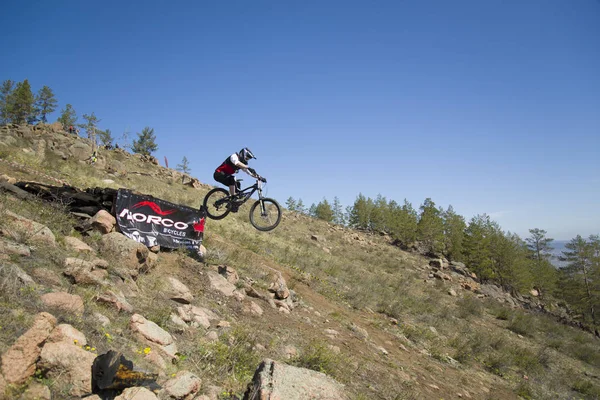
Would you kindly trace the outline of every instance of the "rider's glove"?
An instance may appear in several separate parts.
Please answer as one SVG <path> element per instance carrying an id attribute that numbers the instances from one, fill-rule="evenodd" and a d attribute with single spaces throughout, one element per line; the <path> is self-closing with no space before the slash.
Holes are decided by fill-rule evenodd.
<path id="1" fill-rule="evenodd" d="M 256 171 L 252 168 L 249 167 L 247 168 L 250 173 L 254 175 L 256 175 Z"/>
<path id="2" fill-rule="evenodd" d="M 261 176 L 260 180 L 265 183 L 267 182 L 266 178 L 262 177 Z"/>

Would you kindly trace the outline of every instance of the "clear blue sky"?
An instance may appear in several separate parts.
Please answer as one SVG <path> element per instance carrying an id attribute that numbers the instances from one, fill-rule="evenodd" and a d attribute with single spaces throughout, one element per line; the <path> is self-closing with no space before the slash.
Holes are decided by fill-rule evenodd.
<path id="1" fill-rule="evenodd" d="M 0 80 L 29 80 L 35 92 L 45 84 L 53 89 L 61 107 L 70 102 L 80 116 L 94 112 L 118 139 L 124 131 L 139 132 L 147 125 L 155 129 L 159 149 L 155 154 L 162 163 L 166 155 L 172 168 L 187 156 L 194 176 L 213 185 L 212 172 L 226 156 L 246 145 L 260 158 L 250 164 L 269 180 L 268 194 L 283 203 L 290 195 L 308 205 L 337 196 L 345 206 L 352 204 L 360 192 L 373 199 L 379 194 L 399 202 L 408 199 L 417 209 L 427 197 L 446 209 L 450 205 L 467 219 L 486 212 L 505 229 L 527 237 L 529 228 L 546 229 L 550 238 L 563 239 L 600 233 L 600 0 L 530 0 L 260 1 L 19 1 L 3 1 L 0 42 Z"/>

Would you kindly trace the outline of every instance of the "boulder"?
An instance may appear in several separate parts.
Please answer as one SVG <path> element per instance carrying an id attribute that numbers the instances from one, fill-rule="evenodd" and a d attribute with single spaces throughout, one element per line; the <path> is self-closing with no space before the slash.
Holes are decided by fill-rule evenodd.
<path id="1" fill-rule="evenodd" d="M 59 287 L 61 286 L 61 279 L 59 275 L 55 272 L 49 269 L 45 268 L 34 268 L 30 273 L 39 281 L 50 286 L 54 286 Z"/>
<path id="2" fill-rule="evenodd" d="M 217 315 L 211 311 L 205 308 L 189 305 L 185 305 L 183 306 L 179 306 L 177 310 L 180 318 L 184 321 L 188 323 L 193 327 L 201 326 L 207 330 L 210 326 L 210 321 L 218 319 Z"/>
<path id="3" fill-rule="evenodd" d="M 46 343 L 41 352 L 38 364 L 38 368 L 45 372 L 46 376 L 54 381 L 58 385 L 63 385 L 69 388 L 69 394 L 72 396 L 81 396 L 91 393 L 92 365 L 96 356 L 95 354 L 87 351 L 74 344 L 63 341 L 54 343 Z"/>
<path id="4" fill-rule="evenodd" d="M 261 316 L 264 312 L 262 308 L 257 304 L 253 301 L 251 301 L 251 300 L 244 304 L 243 311 L 244 313 L 252 315 Z"/>
<path id="5" fill-rule="evenodd" d="M 48 338 L 47 342 L 57 343 L 58 342 L 66 342 L 70 344 L 75 344 L 79 346 L 83 346 L 87 345 L 87 341 L 85 335 L 80 331 L 68 324 L 59 324 L 51 333 Z"/>
<path id="6" fill-rule="evenodd" d="M 167 282 L 168 288 L 166 289 L 166 293 L 169 298 L 173 300 L 181 303 L 188 304 L 192 302 L 194 298 L 191 292 L 187 286 L 177 279 L 173 277 L 167 277 Z"/>
<path id="7" fill-rule="evenodd" d="M 236 270 L 228 266 L 224 265 L 220 265 L 219 267 L 218 265 L 218 270 L 219 274 L 226 278 L 227 281 L 235 285 L 239 280 L 239 276 L 236 271 Z"/>
<path id="8" fill-rule="evenodd" d="M 34 374 L 36 368 L 35 364 L 41 352 L 43 345 L 56 325 L 56 318 L 49 313 L 43 312 L 36 316 L 33 325 L 30 329 L 17 339 L 15 343 L 2 355 L 2 373 L 7 384 L 21 384 Z"/>
<path id="9" fill-rule="evenodd" d="M 185 399 L 190 398 L 200 390 L 202 381 L 194 374 L 188 371 L 180 371 L 176 376 L 168 380 L 164 385 L 164 389 L 167 394 L 173 398 L 178 399 Z"/>
<path id="10" fill-rule="evenodd" d="M 214 271 L 208 271 L 207 273 L 209 280 L 211 288 L 220 292 L 224 295 L 228 297 L 233 296 L 234 292 L 236 289 L 235 285 L 229 282 L 228 280 L 218 273 Z"/>
<path id="11" fill-rule="evenodd" d="M 0 264 L 0 277 L 4 280 L 10 282 L 15 282 L 19 286 L 30 286 L 35 285 L 34 281 L 28 274 L 15 264 L 9 263 Z"/>
<path id="12" fill-rule="evenodd" d="M 31 251 L 30 247 L 25 245 L 2 239 L 0 239 L 0 254 L 16 255 L 21 256 L 28 257 L 31 255 Z"/>
<path id="13" fill-rule="evenodd" d="M 259 366 L 244 396 L 244 400 L 261 400 L 272 399 L 301 400 L 308 399 L 331 400 L 348 400 L 349 396 L 345 391 L 344 386 L 326 375 L 322 373 L 311 370 L 291 366 L 278 362 L 266 358 Z"/>
<path id="14" fill-rule="evenodd" d="M 16 239 L 23 239 L 34 243 L 43 244 L 51 246 L 56 246 L 56 240 L 54 235 L 50 229 L 44 225 L 23 217 L 8 210 L 4 211 L 4 221 L 8 227 L 3 227 L 0 233 L 6 236 L 12 237 Z"/>
<path id="15" fill-rule="evenodd" d="M 276 298 L 282 300 L 289 298 L 290 293 L 285 280 L 279 271 L 274 274 L 274 278 L 268 290 L 274 293 Z"/>
<path id="16" fill-rule="evenodd" d="M 133 312 L 133 307 L 127 300 L 124 295 L 120 292 L 115 292 L 109 290 L 100 294 L 95 297 L 95 301 L 108 304 L 112 306 L 118 310 L 116 311 L 124 311 L 129 313 Z"/>
<path id="17" fill-rule="evenodd" d="M 94 230 L 98 231 L 103 234 L 109 233 L 113 231 L 117 222 L 115 217 L 111 214 L 105 210 L 100 210 L 91 218 L 89 222 Z"/>
<path id="18" fill-rule="evenodd" d="M 138 334 L 139 337 L 150 344 L 157 346 L 170 356 L 174 358 L 177 352 L 177 347 L 172 336 L 170 334 L 155 323 L 138 314 L 135 314 L 131 317 L 129 326 L 133 332 Z"/>
<path id="19" fill-rule="evenodd" d="M 49 387 L 41 383 L 35 381 L 30 384 L 20 397 L 20 400 L 51 400 L 51 393 Z"/>
<path id="20" fill-rule="evenodd" d="M 68 236 L 64 238 L 64 240 L 65 244 L 72 250 L 79 252 L 94 253 L 94 250 L 88 245 L 84 242 L 74 237 Z"/>
<path id="21" fill-rule="evenodd" d="M 105 254 L 120 262 L 124 266 L 128 267 L 131 277 L 137 277 L 139 272 L 144 272 L 150 269 L 154 264 L 149 255 L 150 253 L 147 247 L 143 244 L 128 238 L 122 234 L 117 232 L 112 232 L 102 236 L 100 243 L 100 250 Z"/>
<path id="22" fill-rule="evenodd" d="M 49 308 L 66 312 L 71 313 L 78 316 L 82 316 L 84 312 L 84 305 L 83 301 L 81 297 L 77 295 L 72 295 L 68 293 L 64 292 L 56 292 L 52 293 L 47 293 L 41 296 L 41 302 Z"/>
<path id="23" fill-rule="evenodd" d="M 65 269 L 62 274 L 71 277 L 75 284 L 90 285 L 101 285 L 108 275 L 108 272 L 105 268 L 109 265 L 103 260 L 97 259 L 93 261 L 88 261 L 70 257 L 65 259 L 64 263 Z"/>
<path id="24" fill-rule="evenodd" d="M 123 390 L 121 394 L 113 399 L 116 400 L 157 400 L 158 398 L 153 392 L 148 389 L 144 387 L 131 387 Z"/>
<path id="25" fill-rule="evenodd" d="M 87 144 L 81 141 L 77 141 L 72 145 L 68 149 L 71 156 L 80 161 L 85 161 L 91 156 L 92 152 L 92 147 Z"/>

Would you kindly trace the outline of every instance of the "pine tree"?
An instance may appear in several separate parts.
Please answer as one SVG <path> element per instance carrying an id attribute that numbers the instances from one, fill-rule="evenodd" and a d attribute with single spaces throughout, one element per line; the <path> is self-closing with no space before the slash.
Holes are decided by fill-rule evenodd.
<path id="1" fill-rule="evenodd" d="M 83 115 L 83 119 L 87 122 L 84 124 L 80 124 L 79 127 L 86 130 L 87 136 L 90 140 L 91 139 L 94 145 L 97 145 L 96 136 L 96 132 L 98 124 L 101 121 L 96 117 L 93 111 L 90 115 L 86 114 Z"/>
<path id="2" fill-rule="evenodd" d="M 360 229 L 368 229 L 370 224 L 370 213 L 369 204 L 367 198 L 361 193 L 359 193 L 349 214 L 349 222 L 350 226 Z"/>
<path id="3" fill-rule="evenodd" d="M 104 130 L 96 130 L 96 134 L 100 141 L 100 144 L 108 148 L 112 147 L 112 142 L 113 144 L 114 139 L 110 130 L 111 129 L 108 129 Z"/>
<path id="4" fill-rule="evenodd" d="M 386 198 L 379 193 L 375 200 L 368 202 L 371 210 L 370 215 L 370 220 L 369 224 L 371 230 L 376 231 L 388 232 L 387 222 L 388 220 L 388 204 Z"/>
<path id="5" fill-rule="evenodd" d="M 40 116 L 41 121 L 45 123 L 47 122 L 47 115 L 55 111 L 57 106 L 57 101 L 53 93 L 52 89 L 47 86 L 43 86 L 39 91 L 36 98 L 36 108 Z"/>
<path id="6" fill-rule="evenodd" d="M 10 107 L 9 108 L 9 114 L 11 122 L 18 124 L 31 123 L 35 121 L 34 95 L 31 90 L 31 87 L 27 79 L 22 82 L 17 83 L 15 90 L 11 94 L 9 98 Z"/>
<path id="7" fill-rule="evenodd" d="M 597 281 L 600 276 L 600 267 L 598 259 L 600 256 L 600 241 L 597 236 L 590 236 L 590 242 L 586 242 L 579 234 L 575 238 L 565 245 L 565 250 L 560 260 L 567 261 L 567 266 L 562 269 L 562 279 L 563 295 L 572 305 L 576 307 L 588 317 L 595 326 L 597 324 L 596 313 L 596 308 L 600 301 L 600 292 Z M 568 290 L 564 289 L 568 286 Z"/>
<path id="8" fill-rule="evenodd" d="M 296 211 L 302 214 L 307 214 L 307 211 L 303 202 L 301 198 L 299 198 L 297 203 L 296 206 Z"/>
<path id="9" fill-rule="evenodd" d="M 154 134 L 154 129 L 149 127 L 144 127 L 142 132 L 137 134 L 139 138 L 133 142 L 132 148 L 132 152 L 144 155 L 152 155 L 150 154 L 158 149 L 156 142 L 156 137 Z"/>
<path id="10" fill-rule="evenodd" d="M 287 200 L 286 203 L 287 209 L 291 211 L 296 211 L 297 204 L 293 197 L 290 196 Z"/>
<path id="11" fill-rule="evenodd" d="M 9 80 L 5 80 L 0 88 L 0 125 L 4 125 L 8 124 L 11 120 L 12 102 L 12 94 L 14 90 L 15 81 Z"/>
<path id="12" fill-rule="evenodd" d="M 188 160 L 186 156 L 184 156 L 181 163 L 176 166 L 176 170 L 184 173 L 185 174 L 189 174 L 191 171 Z"/>
<path id="13" fill-rule="evenodd" d="M 346 218 L 344 213 L 343 208 L 339 199 L 336 195 L 333 201 L 332 209 L 333 213 L 333 222 L 336 224 L 341 225 L 345 225 L 346 223 Z"/>
<path id="14" fill-rule="evenodd" d="M 316 218 L 317 216 L 317 207 L 315 203 L 312 203 L 308 210 L 308 215 L 311 217 Z"/>
<path id="15" fill-rule="evenodd" d="M 465 232 L 465 259 L 468 266 L 484 281 L 496 278 L 494 271 L 492 257 L 492 243 L 495 237 L 499 237 L 500 228 L 498 224 L 490 219 L 488 215 L 484 214 L 473 217 L 470 221 Z"/>
<path id="16" fill-rule="evenodd" d="M 321 202 L 319 202 L 315 209 L 315 217 L 322 220 L 329 222 L 333 222 L 333 211 L 328 201 L 324 198 Z"/>
<path id="17" fill-rule="evenodd" d="M 421 206 L 420 209 L 419 221 L 417 225 L 417 236 L 418 240 L 422 241 L 429 253 L 434 254 L 440 253 L 443 249 L 443 243 L 444 239 L 443 232 L 443 223 L 440 210 L 436 208 L 435 203 L 428 197 Z"/>
<path id="18" fill-rule="evenodd" d="M 555 239 L 546 238 L 546 231 L 536 228 L 529 230 L 531 236 L 526 238 L 527 246 L 530 252 L 530 258 L 534 261 L 531 263 L 532 273 L 534 280 L 534 286 L 538 289 L 541 299 L 546 292 L 553 292 L 556 282 L 556 271 L 550 261 L 552 246 L 549 244 Z"/>
<path id="19" fill-rule="evenodd" d="M 451 205 L 450 205 L 446 211 L 442 213 L 444 236 L 444 241 L 445 253 L 450 260 L 458 260 L 462 259 L 464 235 L 464 232 L 466 228 L 466 224 L 464 218 L 456 213 Z"/>
<path id="20" fill-rule="evenodd" d="M 77 124 L 77 116 L 75 110 L 71 104 L 67 104 L 63 110 L 61 110 L 61 116 L 56 120 L 63 125 L 63 129 L 67 129 L 71 126 L 75 127 Z"/>

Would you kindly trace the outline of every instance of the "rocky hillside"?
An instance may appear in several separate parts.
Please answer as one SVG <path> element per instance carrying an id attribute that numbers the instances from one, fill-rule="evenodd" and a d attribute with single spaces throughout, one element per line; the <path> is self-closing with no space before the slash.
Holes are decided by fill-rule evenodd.
<path id="1" fill-rule="evenodd" d="M 567 308 L 548 301 L 542 303 L 532 294 L 506 293 L 496 286 L 484 284 L 464 265 L 401 250 L 386 235 L 359 232 L 285 211 L 280 227 L 269 233 L 255 231 L 248 222 L 248 204 L 222 221 L 207 220 L 202 254 L 143 246 L 117 232 L 109 194 L 122 187 L 197 209 L 210 186 L 159 165 L 155 158 L 130 154 L 123 150 L 100 150 L 98 162 L 90 166 L 91 144 L 52 125 L 0 127 L 0 257 L 0 396 L 9 399 L 156 399 L 478 399 L 591 399 L 600 397 L 600 353 L 595 335 L 571 324 Z M 118 374 L 99 364 L 107 358 L 122 366 Z"/>

